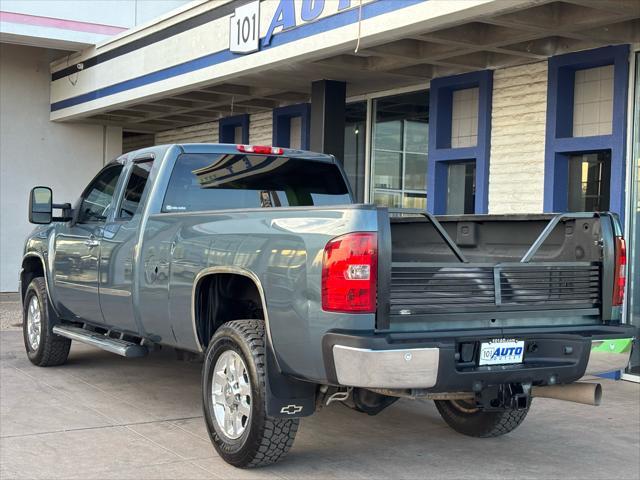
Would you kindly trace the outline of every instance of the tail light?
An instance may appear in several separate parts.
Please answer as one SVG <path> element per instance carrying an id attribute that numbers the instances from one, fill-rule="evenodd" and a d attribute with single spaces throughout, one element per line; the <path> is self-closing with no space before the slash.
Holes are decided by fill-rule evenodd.
<path id="1" fill-rule="evenodd" d="M 236 146 L 239 151 L 245 153 L 251 153 L 273 155 L 283 155 L 283 149 L 279 147 L 266 146 L 252 145 L 246 145 L 240 144 Z"/>
<path id="2" fill-rule="evenodd" d="M 614 283 L 612 304 L 615 306 L 619 306 L 623 304 L 626 282 L 626 276 L 625 269 L 627 261 L 625 241 L 623 237 L 615 237 L 615 256 L 614 279 Z"/>
<path id="3" fill-rule="evenodd" d="M 361 232 L 348 234 L 331 240 L 326 246 L 324 252 L 322 271 L 322 310 L 329 311 L 351 313 L 374 313 L 376 309 L 377 285 L 377 234 Z"/>

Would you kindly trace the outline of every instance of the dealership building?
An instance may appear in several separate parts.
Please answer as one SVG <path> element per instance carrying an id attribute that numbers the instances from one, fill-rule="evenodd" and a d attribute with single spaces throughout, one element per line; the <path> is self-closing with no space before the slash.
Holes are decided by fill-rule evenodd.
<path id="1" fill-rule="evenodd" d="M 131 26 L 105 25 L 104 20 L 82 21 L 56 18 L 55 12 L 47 15 L 1 12 L 1 158 L 2 164 L 1 291 L 15 291 L 23 237 L 29 230 L 26 211 L 28 189 L 37 183 L 53 186 L 55 202 L 71 201 L 103 164 L 120 153 L 155 144 L 195 142 L 251 143 L 323 151 L 341 158 L 358 200 L 393 207 L 425 208 L 437 214 L 499 214 L 609 210 L 620 214 L 629 248 L 629 286 L 625 311 L 627 320 L 640 326 L 640 11 L 638 0 L 199 0 L 167 4 L 175 9 Z M 37 17 L 61 20 L 37 34 Z M 640 359 L 636 348 L 629 373 L 638 373 Z M 80 22 L 93 32 L 77 36 Z"/>

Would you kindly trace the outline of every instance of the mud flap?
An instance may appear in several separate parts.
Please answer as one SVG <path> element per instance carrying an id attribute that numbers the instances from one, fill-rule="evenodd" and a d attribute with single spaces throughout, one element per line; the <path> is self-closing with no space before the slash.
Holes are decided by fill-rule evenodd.
<path id="1" fill-rule="evenodd" d="M 272 417 L 289 418 L 303 417 L 312 415 L 315 411 L 316 395 L 317 385 L 308 382 L 304 382 L 282 374 L 278 369 L 273 350 L 269 342 L 267 342 L 266 375 L 266 406 L 267 414 Z"/>

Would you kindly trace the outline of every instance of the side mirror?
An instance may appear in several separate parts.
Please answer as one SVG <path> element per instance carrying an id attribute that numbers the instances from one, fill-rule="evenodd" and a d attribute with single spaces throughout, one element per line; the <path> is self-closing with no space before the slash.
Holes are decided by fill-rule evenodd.
<path id="1" fill-rule="evenodd" d="M 29 222 L 35 224 L 49 224 L 55 221 L 68 221 L 72 219 L 72 211 L 70 203 L 58 204 L 52 204 L 52 191 L 50 187 L 39 186 L 33 188 L 30 193 L 29 204 Z M 62 216 L 58 217 L 53 217 L 53 209 L 62 209 Z"/>
<path id="2" fill-rule="evenodd" d="M 53 218 L 52 213 L 53 209 L 52 198 L 52 190 L 48 187 L 39 186 L 33 188 L 30 193 L 29 206 L 29 222 L 35 224 L 50 224 Z"/>

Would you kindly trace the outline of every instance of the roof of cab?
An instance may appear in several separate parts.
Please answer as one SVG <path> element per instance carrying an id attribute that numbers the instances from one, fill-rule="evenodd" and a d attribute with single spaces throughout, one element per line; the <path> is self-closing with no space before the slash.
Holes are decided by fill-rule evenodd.
<path id="1" fill-rule="evenodd" d="M 207 143 L 184 143 L 180 144 L 170 144 L 148 147 L 123 154 L 116 160 L 122 163 L 139 159 L 152 157 L 161 158 L 171 147 L 178 147 L 184 153 L 222 154 L 226 153 L 231 154 L 240 154 L 237 144 Z M 284 148 L 281 156 L 293 157 L 305 160 L 327 162 L 334 163 L 336 158 L 331 155 L 303 150 Z"/>

